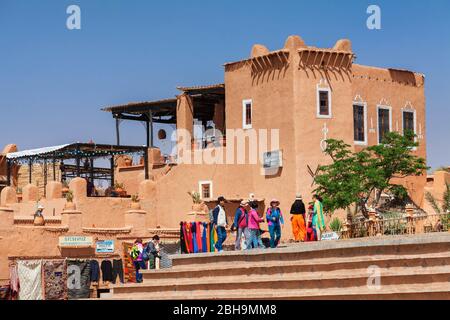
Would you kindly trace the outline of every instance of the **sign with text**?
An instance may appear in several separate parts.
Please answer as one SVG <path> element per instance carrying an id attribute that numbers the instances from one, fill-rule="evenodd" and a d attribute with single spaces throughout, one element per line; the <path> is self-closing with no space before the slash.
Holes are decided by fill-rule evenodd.
<path id="1" fill-rule="evenodd" d="M 92 237 L 82 236 L 62 236 L 60 237 L 59 238 L 59 246 L 62 248 L 70 248 L 85 247 L 89 247 L 93 246 L 93 239 Z"/>
<path id="2" fill-rule="evenodd" d="M 328 233 L 323 233 L 321 237 L 322 242 L 323 241 L 332 240 L 339 240 L 340 236 L 335 232 L 326 232 Z"/>
<path id="3" fill-rule="evenodd" d="M 114 253 L 114 241 L 112 240 L 103 240 L 101 241 L 97 241 L 96 246 L 96 253 Z"/>

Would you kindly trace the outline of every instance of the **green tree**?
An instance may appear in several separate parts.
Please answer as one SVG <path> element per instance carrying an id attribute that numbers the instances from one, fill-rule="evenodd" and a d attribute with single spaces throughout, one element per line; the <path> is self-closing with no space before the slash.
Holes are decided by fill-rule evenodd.
<path id="1" fill-rule="evenodd" d="M 315 181 L 317 186 L 315 190 L 324 200 L 324 207 L 329 212 L 339 209 L 349 209 L 352 205 L 356 205 L 361 209 L 364 216 L 368 217 L 366 206 L 370 198 L 374 199 L 373 205 L 378 206 L 382 192 L 389 190 L 398 193 L 398 187 L 392 183 L 392 178 L 404 178 L 410 176 L 421 176 L 427 168 L 425 160 L 413 154 L 412 149 L 418 146 L 413 132 L 407 131 L 404 135 L 394 132 L 386 134 L 382 144 L 371 146 L 359 152 L 352 152 L 349 145 L 340 140 L 328 139 L 326 151 L 333 161 L 330 165 L 320 166 Z"/>

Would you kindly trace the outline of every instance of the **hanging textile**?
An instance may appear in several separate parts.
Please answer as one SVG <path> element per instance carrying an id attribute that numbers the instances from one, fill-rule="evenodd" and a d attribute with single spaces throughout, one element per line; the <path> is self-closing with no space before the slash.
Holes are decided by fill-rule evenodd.
<path id="1" fill-rule="evenodd" d="M 186 254 L 187 252 L 186 244 L 185 239 L 185 235 L 183 222 L 180 222 L 180 249 L 182 254 Z"/>
<path id="2" fill-rule="evenodd" d="M 10 285 L 6 285 L 4 286 L 0 286 L 0 301 L 3 300 L 11 300 L 11 290 Z"/>
<path id="3" fill-rule="evenodd" d="M 48 260 L 43 262 L 44 300 L 67 300 L 67 279 L 66 260 Z"/>
<path id="4" fill-rule="evenodd" d="M 19 284 L 18 267 L 16 263 L 11 263 L 9 268 L 10 274 L 10 281 L 11 297 L 12 299 L 16 299 L 18 296 L 20 286 Z"/>
<path id="5" fill-rule="evenodd" d="M 214 224 L 212 223 L 210 223 L 210 252 L 215 252 L 215 239 L 214 234 L 215 236 L 215 231 Z"/>
<path id="6" fill-rule="evenodd" d="M 20 286 L 19 296 L 19 300 L 42 300 L 42 283 L 41 279 L 42 271 L 42 260 L 28 260 L 26 261 L 18 261 L 18 274 Z"/>
<path id="7" fill-rule="evenodd" d="M 86 299 L 90 297 L 90 261 L 80 260 L 67 260 L 67 276 L 68 298 L 69 300 L 82 299 Z"/>
<path id="8" fill-rule="evenodd" d="M 188 240 L 189 248 L 189 253 L 194 253 L 194 248 L 193 244 L 192 237 L 191 223 L 187 222 L 189 223 L 186 223 L 186 227 Z"/>
<path id="9" fill-rule="evenodd" d="M 186 249 L 186 253 L 190 253 L 191 252 L 190 249 L 189 237 L 188 232 L 187 224 L 185 221 L 183 224 L 183 230 L 185 239 Z"/>
<path id="10" fill-rule="evenodd" d="M 109 260 L 105 260 L 101 262 L 102 281 L 105 282 L 112 282 L 113 280 L 113 266 L 111 261 Z"/>
<path id="11" fill-rule="evenodd" d="M 204 224 L 206 225 L 206 248 L 207 246 L 206 252 L 210 252 L 210 230 L 209 223 Z"/>
<path id="12" fill-rule="evenodd" d="M 201 229 L 202 223 L 198 222 L 196 224 L 197 243 L 198 247 L 198 252 L 203 252 L 202 234 Z"/>
<path id="13" fill-rule="evenodd" d="M 193 249 L 193 253 L 198 253 L 197 235 L 196 224 L 197 223 L 193 222 L 191 224 L 192 235 Z"/>
<path id="14" fill-rule="evenodd" d="M 203 229 L 202 238 L 202 252 L 208 252 L 207 243 L 207 223 L 203 223 L 202 225 Z"/>

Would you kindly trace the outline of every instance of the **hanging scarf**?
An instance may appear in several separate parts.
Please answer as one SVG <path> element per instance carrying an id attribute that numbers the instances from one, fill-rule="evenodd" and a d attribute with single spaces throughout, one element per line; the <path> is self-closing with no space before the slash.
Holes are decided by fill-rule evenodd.
<path id="1" fill-rule="evenodd" d="M 191 224 L 192 233 L 193 243 L 193 253 L 198 253 L 197 233 L 196 227 L 196 223 L 194 222 L 193 222 Z"/>
<path id="2" fill-rule="evenodd" d="M 201 227 L 202 223 L 198 222 L 196 224 L 196 228 L 197 240 L 198 252 L 203 252 L 202 235 L 201 231 Z"/>
<path id="3" fill-rule="evenodd" d="M 213 223 L 210 223 L 210 252 L 215 252 L 215 247 L 214 234 L 215 230 L 214 225 Z"/>
<path id="4" fill-rule="evenodd" d="M 208 252 L 207 245 L 207 224 L 205 223 L 202 224 L 203 229 L 202 240 L 202 252 Z"/>
<path id="5" fill-rule="evenodd" d="M 185 236 L 183 228 L 183 222 L 180 222 L 180 246 L 181 254 L 185 254 L 187 253 L 186 249 Z"/>

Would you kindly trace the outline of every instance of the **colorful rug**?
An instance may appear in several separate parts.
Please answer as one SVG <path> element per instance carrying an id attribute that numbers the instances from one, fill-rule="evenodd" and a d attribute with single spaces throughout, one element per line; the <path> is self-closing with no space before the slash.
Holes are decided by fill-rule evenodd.
<path id="1" fill-rule="evenodd" d="M 44 292 L 44 296 L 45 300 L 67 300 L 67 275 L 66 264 L 65 260 L 48 260 L 43 262 L 43 270 Z"/>

